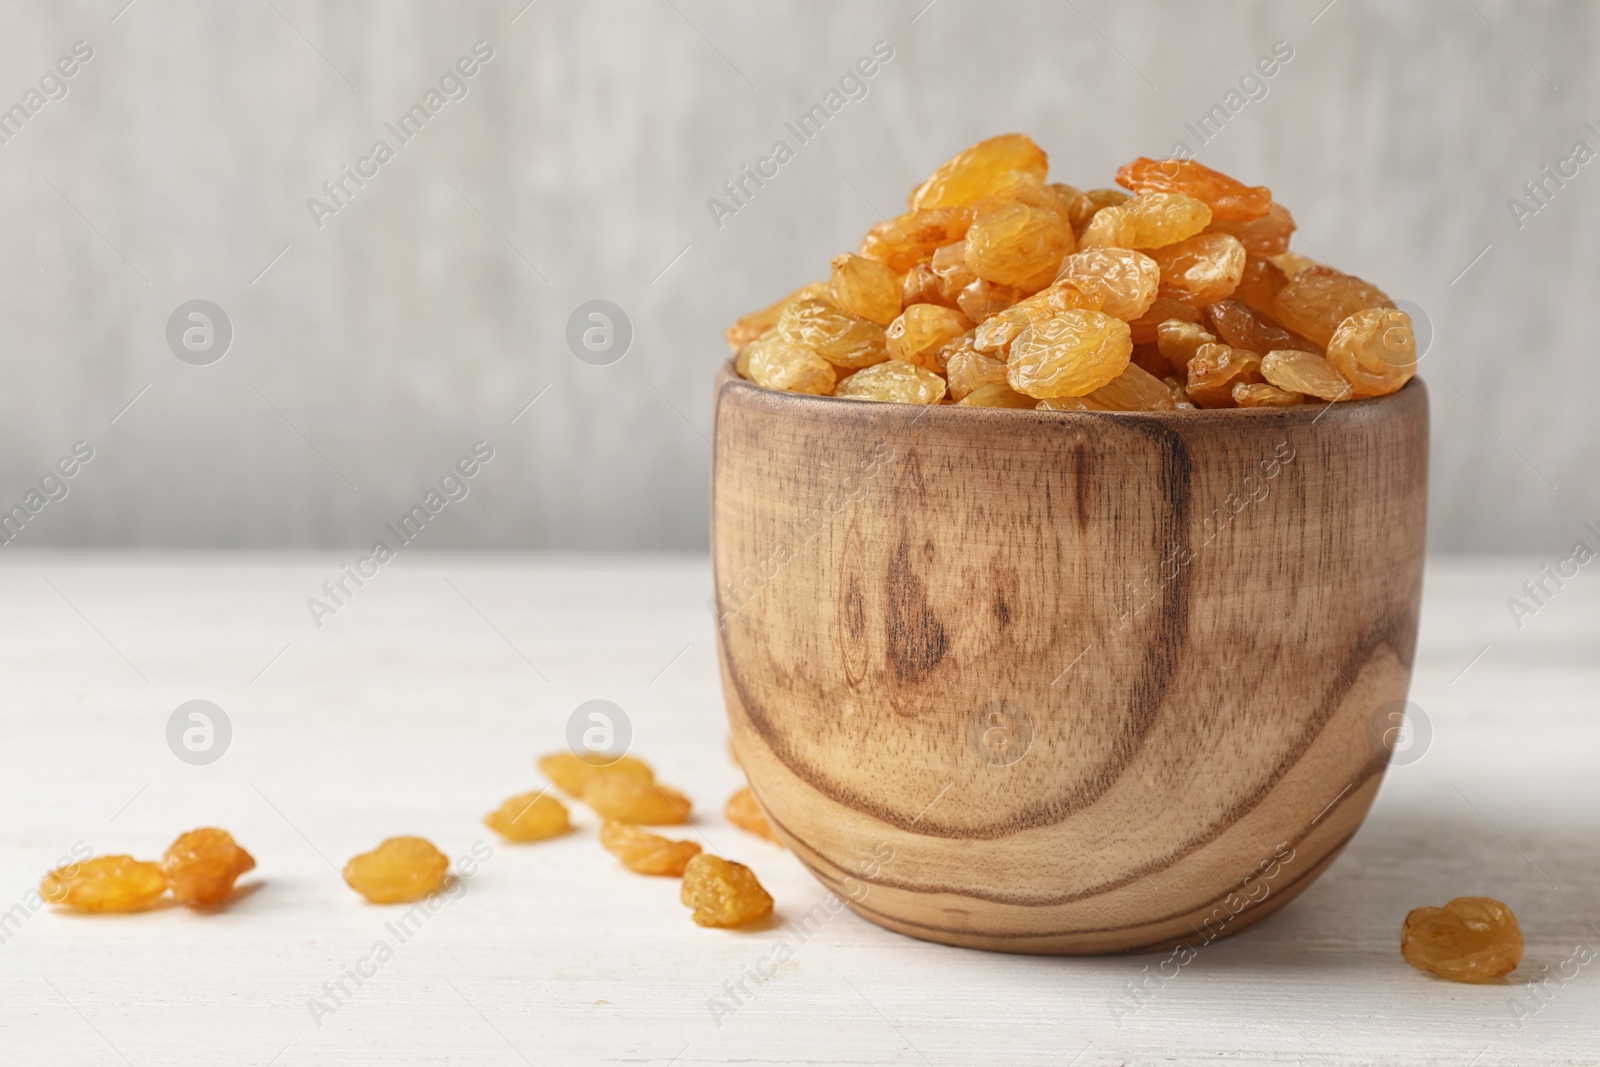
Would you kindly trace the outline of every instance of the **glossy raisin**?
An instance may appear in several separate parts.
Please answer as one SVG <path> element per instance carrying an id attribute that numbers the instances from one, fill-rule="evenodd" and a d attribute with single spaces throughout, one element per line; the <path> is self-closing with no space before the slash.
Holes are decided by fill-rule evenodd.
<path id="1" fill-rule="evenodd" d="M 1328 345 L 1335 331 L 1344 320 L 1356 312 L 1379 307 L 1392 307 L 1392 301 L 1384 292 L 1364 280 L 1326 267 L 1314 266 L 1295 273 L 1278 293 L 1274 302 L 1274 316 L 1281 324 L 1324 347 Z"/>
<path id="2" fill-rule="evenodd" d="M 1093 310 L 1068 310 L 1028 327 L 1013 341 L 1007 364 L 1007 380 L 1014 390 L 1039 399 L 1068 396 L 1082 396 L 1110 382 L 1129 365 L 1132 347 L 1129 326 L 1123 321 Z"/>
<path id="3" fill-rule="evenodd" d="M 903 360 L 895 359 L 866 368 L 851 375 L 836 387 L 835 396 L 858 400 L 920 404 L 934 404 L 943 398 L 947 389 L 946 380 L 934 372 Z"/>
<path id="4" fill-rule="evenodd" d="M 1243 247 L 1236 238 L 1223 234 L 1202 234 L 1152 251 L 1151 255 L 1158 265 L 1161 277 L 1159 296 L 1189 303 L 1201 307 L 1231 296 L 1243 277 L 1246 255 Z"/>
<path id="5" fill-rule="evenodd" d="M 1179 193 L 1202 201 L 1208 205 L 1214 218 L 1225 220 L 1250 220 L 1267 215 L 1272 202 L 1270 190 L 1262 186 L 1248 186 L 1195 160 L 1173 159 L 1157 160 L 1141 157 L 1119 168 L 1116 177 L 1117 183 L 1142 195 L 1153 192 Z"/>
<path id="6" fill-rule="evenodd" d="M 905 309 L 886 329 L 887 350 L 890 357 L 930 369 L 943 370 L 935 355 L 953 340 L 959 337 L 972 328 L 972 323 L 961 311 L 934 304 L 915 304 Z"/>
<path id="7" fill-rule="evenodd" d="M 830 292 L 833 304 L 842 310 L 887 327 L 899 314 L 901 309 L 901 281 L 899 276 L 883 263 L 859 255 L 844 253 L 834 258 L 831 265 Z"/>
<path id="8" fill-rule="evenodd" d="M 1234 384 L 1242 382 L 1259 382 L 1262 378 L 1261 365 L 1264 358 L 1256 353 L 1222 344 L 1206 344 L 1200 346 L 1189 361 L 1187 369 L 1186 391 L 1191 401 L 1201 408 L 1222 408 L 1236 406 L 1232 393 Z"/>
<path id="9" fill-rule="evenodd" d="M 1387 395 L 1401 388 L 1416 372 L 1417 355 L 1411 320 L 1405 313 L 1390 306 L 1359 311 L 1347 317 L 1335 331 L 1328 344 L 1326 358 L 1329 365 L 1350 383 L 1353 395 L 1359 397 Z"/>
<path id="10" fill-rule="evenodd" d="M 1518 922 L 1508 905 L 1489 897 L 1459 897 L 1440 907 L 1422 907 L 1412 910 L 1405 919 L 1401 934 L 1401 953 L 1406 962 L 1420 970 L 1457 982 L 1476 983 L 1492 980 L 1513 972 L 1524 954 L 1524 941 Z"/>
<path id="11" fill-rule="evenodd" d="M 1251 383 L 1237 382 L 1232 389 L 1232 397 L 1237 407 L 1272 407 L 1293 406 L 1305 403 L 1305 397 L 1299 394 L 1288 392 L 1266 383 Z"/>
<path id="12" fill-rule="evenodd" d="M 1016 287 L 1026 292 L 1035 292 L 1052 282 L 1064 256 L 1074 251 L 1076 244 L 1071 227 L 1063 216 L 1047 208 L 1038 208 L 1019 203 L 1008 203 L 977 218 L 966 234 L 966 264 L 978 277 L 998 284 Z"/>
<path id="13" fill-rule="evenodd" d="M 1353 395 L 1349 383 L 1341 376 L 1319 355 L 1298 350 L 1278 350 L 1266 354 L 1261 363 L 1261 372 L 1266 381 L 1285 391 L 1299 393 L 1329 401 L 1350 399 Z"/>
<path id="14" fill-rule="evenodd" d="M 908 203 L 912 210 L 969 205 L 991 195 L 998 188 L 1003 188 L 1013 170 L 1029 173 L 1043 181 L 1048 171 L 1048 158 L 1045 152 L 1029 138 L 1021 134 L 1006 134 L 978 142 L 943 164 L 910 195 Z"/>
<path id="15" fill-rule="evenodd" d="M 217 904 L 230 894 L 238 877 L 256 867 L 255 859 L 226 831 L 213 828 L 201 828 L 180 835 L 163 855 L 162 866 L 175 899 L 195 907 Z"/>
<path id="16" fill-rule="evenodd" d="M 801 300 L 784 307 L 777 324 L 778 335 L 785 341 L 808 349 L 835 366 L 856 369 L 881 362 L 888 358 L 883 326 L 822 301 Z"/>
<path id="17" fill-rule="evenodd" d="M 1202 201 L 1177 193 L 1154 192 L 1135 197 L 1121 204 L 1097 211 L 1082 234 L 1083 247 L 1100 247 L 1111 246 L 1130 249 L 1157 249 L 1190 239 L 1202 232 L 1211 222 L 1211 209 Z"/>
<path id="18" fill-rule="evenodd" d="M 1270 317 L 1256 311 L 1241 301 L 1226 298 L 1211 304 L 1205 310 L 1205 315 L 1215 333 L 1231 346 L 1250 350 L 1262 355 L 1269 351 L 1285 349 L 1297 349 L 1316 352 L 1316 346 L 1306 339 L 1284 328 Z"/>
<path id="19" fill-rule="evenodd" d="M 1100 298 L 1100 311 L 1129 322 L 1148 312 L 1157 297 L 1160 284 L 1160 271 L 1155 261 L 1141 252 L 1120 248 L 1089 248 L 1066 256 L 1061 262 L 1055 280 L 1071 282 L 1086 293 Z"/>

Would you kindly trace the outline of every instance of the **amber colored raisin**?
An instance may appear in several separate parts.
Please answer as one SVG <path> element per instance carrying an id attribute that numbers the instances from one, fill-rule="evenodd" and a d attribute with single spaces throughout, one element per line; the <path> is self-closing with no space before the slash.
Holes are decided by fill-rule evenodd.
<path id="1" fill-rule="evenodd" d="M 706 927 L 737 927 L 763 919 L 772 912 L 773 900 L 747 866 L 702 852 L 690 860 L 684 874 L 680 897 L 683 904 L 692 908 L 694 922 Z"/>
<path id="2" fill-rule="evenodd" d="M 370 902 L 380 904 L 401 903 L 419 900 L 441 889 L 446 881 L 449 864 L 448 857 L 427 840 L 411 836 L 387 838 L 375 850 L 355 856 L 345 866 L 343 874 L 348 884 Z"/>
<path id="3" fill-rule="evenodd" d="M 947 387 L 946 380 L 934 372 L 903 360 L 892 360 L 859 371 L 838 384 L 834 396 L 858 400 L 920 404 L 935 404 L 944 397 Z"/>
<path id="4" fill-rule="evenodd" d="M 1131 362 L 1119 375 L 1110 382 L 1088 394 L 1087 397 L 1111 410 L 1136 411 L 1173 410 L 1175 403 L 1170 391 L 1160 379 Z"/>
<path id="5" fill-rule="evenodd" d="M 937 363 L 936 354 L 950 342 L 972 328 L 972 324 L 961 311 L 934 304 L 914 304 L 903 311 L 886 329 L 887 350 L 890 358 L 937 370 L 943 369 Z"/>
<path id="6" fill-rule="evenodd" d="M 968 267 L 979 277 L 999 284 L 1014 286 L 1028 292 L 1040 290 L 1053 280 L 1063 257 L 1075 250 L 1075 238 L 1065 218 L 1052 210 L 1033 207 L 1020 203 L 1008 203 L 979 216 L 967 232 L 965 257 Z"/>
<path id="7" fill-rule="evenodd" d="M 966 263 L 965 252 L 965 240 L 941 247 L 934 252 L 928 264 L 929 268 L 940 281 L 940 287 L 946 306 L 954 306 L 964 288 L 979 279 Z"/>
<path id="8" fill-rule="evenodd" d="M 1068 310 L 1026 328 L 1012 343 L 1007 365 L 1007 381 L 1015 391 L 1039 398 L 1085 395 L 1113 380 L 1129 365 L 1132 347 L 1128 324 L 1101 312 L 1089 310 Z"/>
<path id="9" fill-rule="evenodd" d="M 634 825 L 606 819 L 600 830 L 600 841 L 603 847 L 619 858 L 626 867 L 638 873 L 649 875 L 681 877 L 690 861 L 702 852 L 700 844 L 689 841 L 676 841 L 641 830 Z"/>
<path id="10" fill-rule="evenodd" d="M 1290 251 L 1271 255 L 1267 257 L 1289 277 L 1308 269 L 1322 266 L 1318 262 L 1296 252 Z"/>
<path id="11" fill-rule="evenodd" d="M 1287 282 L 1287 275 L 1269 259 L 1258 257 L 1247 252 L 1245 270 L 1233 296 L 1261 314 L 1272 315 L 1277 294 Z"/>
<path id="12" fill-rule="evenodd" d="M 1181 375 L 1186 375 L 1189 363 L 1201 346 L 1218 343 L 1218 338 L 1196 323 L 1178 319 L 1172 319 L 1162 323 L 1157 329 L 1157 345 L 1161 353 L 1171 367 Z"/>
<path id="13" fill-rule="evenodd" d="M 1222 408 L 1235 406 L 1232 391 L 1234 384 L 1241 382 L 1258 382 L 1262 379 L 1261 366 L 1263 357 L 1256 353 L 1222 344 L 1206 344 L 1200 346 L 1189 361 L 1187 369 L 1186 392 L 1193 403 L 1204 408 Z"/>
<path id="14" fill-rule="evenodd" d="M 538 762 L 539 769 L 548 779 L 569 796 L 581 799 L 588 785 L 603 774 L 623 774 L 648 782 L 655 780 L 653 771 L 644 761 L 629 755 L 614 757 L 601 753 L 587 753 L 581 756 L 570 752 L 558 752 L 541 757 Z"/>
<path id="15" fill-rule="evenodd" d="M 1068 210 L 1069 220 L 1076 234 L 1080 237 L 1094 215 L 1104 208 L 1120 205 L 1131 199 L 1130 195 L 1118 189 L 1102 188 L 1087 190 L 1069 203 Z"/>
<path id="16" fill-rule="evenodd" d="M 808 347 L 792 343 L 779 336 L 763 336 L 746 347 L 741 356 L 745 378 L 767 388 L 816 395 L 831 395 L 838 375 L 837 369 Z"/>
<path id="17" fill-rule="evenodd" d="M 1468 896 L 1454 899 L 1442 907 L 1420 907 L 1408 912 L 1401 933 L 1401 953 L 1406 962 L 1420 970 L 1457 982 L 1478 983 L 1507 975 L 1516 969 L 1524 953 L 1524 940 L 1518 923 L 1510 907 L 1493 898 Z"/>
<path id="18" fill-rule="evenodd" d="M 1158 331 L 1161 324 L 1175 319 L 1199 324 L 1201 320 L 1201 310 L 1185 302 L 1158 296 L 1145 313 L 1129 323 L 1132 339 L 1137 343 L 1152 343 L 1158 341 Z"/>
<path id="19" fill-rule="evenodd" d="M 773 831 L 752 790 L 747 785 L 731 795 L 725 807 L 725 815 L 731 823 L 781 846 L 782 842 Z"/>
<path id="20" fill-rule="evenodd" d="M 1266 257 L 1287 252 L 1290 239 L 1296 228 L 1293 218 L 1283 206 L 1275 202 L 1270 205 L 1268 213 L 1258 218 L 1247 220 L 1227 220 L 1215 215 L 1208 232 L 1229 233 L 1239 239 L 1251 256 Z"/>
<path id="21" fill-rule="evenodd" d="M 791 344 L 805 347 L 835 366 L 857 369 L 888 359 L 883 326 L 822 301 L 802 300 L 786 306 L 776 326 L 780 337 Z"/>
<path id="22" fill-rule="evenodd" d="M 1161 281 L 1159 296 L 1184 301 L 1200 307 L 1231 296 L 1242 279 L 1246 260 L 1244 248 L 1235 237 L 1223 234 L 1201 234 L 1150 252 L 1160 269 Z"/>
<path id="23" fill-rule="evenodd" d="M 1286 391 L 1304 394 L 1328 401 L 1350 399 L 1353 395 L 1349 383 L 1319 355 L 1297 350 L 1280 350 L 1267 353 L 1261 364 L 1261 372 L 1266 381 Z"/>
<path id="24" fill-rule="evenodd" d="M 585 788 L 582 798 L 602 818 L 633 824 L 656 825 L 676 825 L 688 822 L 692 806 L 690 801 L 684 794 L 673 788 L 627 775 L 602 774 Z"/>
<path id="25" fill-rule="evenodd" d="M 1195 160 L 1173 159 L 1157 160 L 1141 157 L 1119 168 L 1115 178 L 1119 184 L 1142 195 L 1153 192 L 1179 193 L 1206 202 L 1215 218 L 1227 220 L 1247 220 L 1266 216 L 1272 203 L 1270 190 L 1262 186 L 1248 186 Z"/>
<path id="26" fill-rule="evenodd" d="M 1268 316 L 1256 311 L 1241 301 L 1226 299 L 1210 304 L 1205 310 L 1206 317 L 1216 333 L 1229 345 L 1250 350 L 1263 355 L 1268 351 L 1286 349 L 1317 350 L 1316 346 L 1306 339 L 1284 328 Z"/>
<path id="27" fill-rule="evenodd" d="M 1292 406 L 1304 403 L 1305 399 L 1302 395 L 1285 391 L 1267 383 L 1250 383 L 1238 382 L 1233 386 L 1231 395 L 1237 407 L 1271 407 Z"/>
<path id="28" fill-rule="evenodd" d="M 1005 360 L 976 350 L 971 333 L 944 350 L 948 358 L 945 371 L 947 377 L 949 394 L 958 402 L 985 385 L 1007 383 L 1007 366 Z"/>
<path id="29" fill-rule="evenodd" d="M 1211 209 L 1202 201 L 1177 193 L 1154 192 L 1136 197 L 1119 205 L 1105 208 L 1095 214 L 1084 231 L 1081 242 L 1085 248 L 1111 246 L 1133 249 L 1157 249 L 1190 239 L 1202 232 L 1211 222 Z"/>
<path id="30" fill-rule="evenodd" d="M 1037 401 L 1036 410 L 1074 411 L 1107 411 L 1111 409 L 1087 396 L 1082 397 L 1070 397 L 1048 398 Z"/>
<path id="31" fill-rule="evenodd" d="M 875 224 L 863 240 L 859 250 L 860 255 L 883 263 L 897 274 L 904 274 L 917 264 L 927 261 L 937 248 L 962 239 L 975 214 L 970 207 L 960 207 L 915 211 Z"/>
<path id="32" fill-rule="evenodd" d="M 1100 311 L 1129 322 L 1148 312 L 1157 297 L 1160 281 L 1160 272 L 1155 260 L 1135 250 L 1118 248 L 1088 248 L 1067 256 L 1061 261 L 1056 281 L 1069 281 L 1085 292 L 1101 299 Z"/>
<path id="33" fill-rule="evenodd" d="M 767 307 L 743 317 L 725 331 L 725 338 L 736 356 L 744 346 L 776 325 L 784 306 L 802 299 L 829 299 L 827 283 L 816 282 L 803 286 Z"/>
<path id="34" fill-rule="evenodd" d="M 951 307 L 955 306 L 953 296 L 947 298 L 942 280 L 933 270 L 931 262 L 917 264 L 908 270 L 901 281 L 901 305 L 903 309 L 919 303 L 928 303 Z"/>
<path id="35" fill-rule="evenodd" d="M 1021 134 L 1006 134 L 978 142 L 943 164 L 910 195 L 908 203 L 912 210 L 969 205 L 990 195 L 1007 182 L 1010 172 L 1019 171 L 1031 174 L 1042 180 L 1048 172 L 1048 158 L 1045 152 L 1029 138 Z"/>
<path id="36" fill-rule="evenodd" d="M 1173 367 L 1161 353 L 1158 345 L 1153 343 L 1134 344 L 1130 360 L 1131 364 L 1159 378 L 1165 377 L 1173 373 Z"/>
<path id="37" fill-rule="evenodd" d="M 127 912 L 141 910 L 151 905 L 164 894 L 168 887 L 168 879 L 160 863 L 136 860 L 127 854 L 95 857 L 51 871 L 42 880 L 39 891 L 41 897 L 48 902 L 87 912 Z"/>
<path id="38" fill-rule="evenodd" d="M 1058 312 L 1076 309 L 1101 310 L 1102 300 L 1098 295 L 1091 295 L 1070 281 L 1055 282 L 1034 295 L 1024 299 L 997 313 L 974 330 L 974 347 L 999 358 L 1008 352 L 1010 344 L 1025 326 L 1048 319 Z"/>
<path id="39" fill-rule="evenodd" d="M 842 310 L 885 326 L 892 321 L 901 311 L 901 278 L 880 261 L 849 253 L 834 257 L 831 265 L 830 292 L 834 304 Z"/>
<path id="40" fill-rule="evenodd" d="M 509 840 L 517 842 L 533 842 L 562 835 L 570 829 L 570 820 L 567 808 L 556 798 L 547 794 L 544 789 L 509 797 L 494 811 L 484 817 L 484 824 Z"/>
<path id="41" fill-rule="evenodd" d="M 238 877 L 256 867 L 255 859 L 226 831 L 213 828 L 201 828 L 180 835 L 166 851 L 161 862 L 175 900 L 186 904 L 203 906 L 218 903 L 230 894 Z"/>
<path id="42" fill-rule="evenodd" d="M 1014 391 L 1005 382 L 991 382 L 974 389 L 958 402 L 956 406 L 1022 409 L 1033 409 L 1038 402 L 1033 398 Z"/>
<path id="43" fill-rule="evenodd" d="M 1400 389 L 1416 372 L 1417 355 L 1411 320 L 1407 314 L 1391 307 L 1379 307 L 1357 312 L 1347 317 L 1335 331 L 1328 344 L 1326 358 L 1329 365 L 1350 383 L 1353 395 L 1359 397 L 1386 395 Z"/>
<path id="44" fill-rule="evenodd" d="M 1026 295 L 1022 289 L 993 282 L 980 278 L 967 285 L 957 297 L 957 306 L 975 323 L 980 323 L 1016 303 Z"/>
<path id="45" fill-rule="evenodd" d="M 1287 327 L 1325 348 L 1340 324 L 1353 313 L 1373 308 L 1394 306 L 1384 291 L 1359 278 L 1330 268 L 1317 266 L 1296 272 L 1278 293 L 1274 303 L 1274 318 Z"/>

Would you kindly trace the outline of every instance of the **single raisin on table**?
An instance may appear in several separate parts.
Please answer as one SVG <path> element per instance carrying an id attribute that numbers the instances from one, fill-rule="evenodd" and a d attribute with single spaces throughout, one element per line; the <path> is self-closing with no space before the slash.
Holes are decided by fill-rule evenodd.
<path id="1" fill-rule="evenodd" d="M 1020 171 L 1044 180 L 1048 171 L 1048 158 L 1045 152 L 1029 138 L 1021 134 L 1006 134 L 978 142 L 943 164 L 909 196 L 909 207 L 914 211 L 932 208 L 965 206 L 990 196 L 1006 185 L 1012 172 Z"/>
<path id="2" fill-rule="evenodd" d="M 1272 204 L 1271 191 L 1263 186 L 1248 186 L 1195 160 L 1168 159 L 1158 160 L 1141 157 L 1120 168 L 1116 175 L 1117 183 L 1142 195 L 1154 192 L 1178 193 L 1203 201 L 1208 205 L 1214 218 L 1222 220 L 1251 220 L 1266 216 Z"/>
<path id="3" fill-rule="evenodd" d="M 1305 394 L 1327 401 L 1347 399 L 1351 396 L 1351 386 L 1322 357 L 1312 353 L 1296 350 L 1278 350 L 1266 354 L 1261 361 L 1261 374 L 1267 382 L 1286 391 Z"/>
<path id="4" fill-rule="evenodd" d="M 835 396 L 858 400 L 920 404 L 935 404 L 944 397 L 947 387 L 946 380 L 936 373 L 903 360 L 891 360 L 856 372 L 837 385 Z"/>
<path id="5" fill-rule="evenodd" d="M 700 844 L 688 841 L 676 841 L 641 830 L 634 825 L 607 819 L 600 830 L 600 840 L 603 847 L 616 856 L 630 869 L 638 873 L 649 875 L 681 877 L 690 861 L 702 851 Z"/>
<path id="6" fill-rule="evenodd" d="M 162 866 L 175 899 L 189 905 L 207 906 L 218 903 L 230 894 L 238 877 L 256 867 L 255 859 L 226 831 L 213 828 L 202 828 L 182 834 L 164 853 Z"/>
<path id="7" fill-rule="evenodd" d="M 386 839 L 375 850 L 355 856 L 344 866 L 343 875 L 348 884 L 370 902 L 378 904 L 405 903 L 422 899 L 441 889 L 447 877 L 449 859 L 428 840 L 412 836 L 400 836 Z"/>
<path id="8" fill-rule="evenodd" d="M 692 908 L 694 923 L 707 927 L 737 927 L 761 920 L 772 912 L 773 900 L 748 867 L 716 856 L 702 853 L 690 860 L 684 873 L 680 898 L 683 904 Z"/>
<path id="9" fill-rule="evenodd" d="M 751 788 L 747 786 L 736 791 L 729 799 L 725 808 L 725 814 L 731 823 L 768 840 L 782 847 L 782 842 L 773 831 L 758 803 Z M 1030 398 L 1028 406 L 1033 405 Z"/>
<path id="10" fill-rule="evenodd" d="M 582 799 L 603 818 L 625 823 L 652 825 L 673 825 L 688 823 L 692 806 L 690 800 L 682 793 L 672 788 L 624 774 L 603 774 L 586 787 Z"/>
<path id="11" fill-rule="evenodd" d="M 48 902 L 87 912 L 128 912 L 141 910 L 156 902 L 168 889 L 168 877 L 159 863 L 137 860 L 127 854 L 96 857 L 49 872 L 41 882 L 39 893 Z"/>
<path id="12" fill-rule="evenodd" d="M 1039 399 L 1085 395 L 1115 379 L 1131 362 L 1132 343 L 1128 324 L 1103 313 L 1089 310 L 1070 310 L 1028 327 L 1013 341 L 1007 365 L 1007 380 L 1014 390 Z"/>
<path id="13" fill-rule="evenodd" d="M 1401 955 L 1413 967 L 1449 980 L 1471 983 L 1484 982 L 1511 973 L 1520 963 L 1524 950 L 1524 940 L 1518 923 L 1509 906 L 1492 898 L 1468 896 L 1454 899 L 1442 907 L 1422 907 L 1412 910 L 1405 919 L 1401 935 Z"/>
<path id="14" fill-rule="evenodd" d="M 569 811 L 560 801 L 543 790 L 536 790 L 508 798 L 494 811 L 484 817 L 484 824 L 510 841 L 519 842 L 533 842 L 562 835 L 570 829 Z"/>
<path id="15" fill-rule="evenodd" d="M 1355 397 L 1385 396 L 1399 389 L 1414 375 L 1417 361 L 1416 345 L 1409 316 L 1395 308 L 1379 307 L 1356 312 L 1348 317 L 1338 326 L 1328 344 L 1326 358 L 1330 366 L 1349 382 Z"/>
<path id="16" fill-rule="evenodd" d="M 840 309 L 884 326 L 888 325 L 900 314 L 902 287 L 900 276 L 882 262 L 851 253 L 844 253 L 834 258 L 831 266 L 830 293 L 833 303 Z"/>
<path id="17" fill-rule="evenodd" d="M 587 786 L 603 774 L 622 774 L 648 782 L 654 781 L 654 773 L 647 764 L 633 756 L 612 757 L 601 753 L 589 753 L 581 756 L 571 752 L 558 752 L 541 757 L 538 762 L 539 769 L 555 785 L 570 796 L 581 799 Z"/>

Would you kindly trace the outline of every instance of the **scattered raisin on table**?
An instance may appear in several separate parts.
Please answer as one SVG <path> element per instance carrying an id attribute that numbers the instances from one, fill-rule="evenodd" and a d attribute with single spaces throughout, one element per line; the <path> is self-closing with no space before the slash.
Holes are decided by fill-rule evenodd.
<path id="1" fill-rule="evenodd" d="M 777 391 L 899 403 L 1085 411 L 1160 411 L 1296 405 L 1310 399 L 1346 401 L 1393 394 L 1415 375 L 1416 353 L 1410 323 L 1381 289 L 1289 250 L 1297 226 L 1292 215 L 1265 186 L 1251 185 L 1192 160 L 1138 158 L 1116 171 L 1121 188 L 1086 188 L 1049 180 L 1047 155 L 1024 134 L 1006 134 L 974 144 L 943 164 L 910 194 L 907 212 L 873 224 L 856 251 L 833 259 L 828 282 L 814 282 L 739 320 L 726 332 L 739 376 Z M 1194 375 L 1189 364 L 1207 343 L 1250 355 L 1210 358 Z"/>
<path id="2" fill-rule="evenodd" d="M 730 822 L 741 828 L 764 838 L 782 847 L 782 843 L 773 830 L 750 787 L 745 786 L 730 796 L 725 808 L 725 813 Z M 1034 403 L 1030 398 L 1025 398 L 1029 407 Z M 1011 406 L 995 404 L 989 406 Z"/>
<path id="3" fill-rule="evenodd" d="M 168 879 L 160 863 L 137 860 L 127 855 L 110 855 L 96 857 L 48 872 L 38 890 L 45 901 L 87 912 L 128 912 L 141 910 L 155 903 L 168 889 Z"/>
<path id="4" fill-rule="evenodd" d="M 684 873 L 681 894 L 682 903 L 692 908 L 695 924 L 708 927 L 737 927 L 763 919 L 771 913 L 774 901 L 747 866 L 702 852 L 690 860 Z"/>
<path id="5" fill-rule="evenodd" d="M 386 839 L 375 850 L 355 856 L 344 866 L 343 875 L 348 884 L 369 901 L 376 904 L 405 903 L 422 899 L 441 889 L 447 877 L 449 859 L 428 840 L 412 836 L 400 836 Z"/>
<path id="6" fill-rule="evenodd" d="M 1516 969 L 1524 953 L 1524 940 L 1518 923 L 1509 906 L 1493 898 L 1471 896 L 1457 898 L 1440 907 L 1422 907 L 1412 910 L 1405 919 L 1401 935 L 1401 955 L 1413 967 L 1453 981 L 1475 983 L 1502 977 Z"/>
<path id="7" fill-rule="evenodd" d="M 538 762 L 539 769 L 555 785 L 570 796 L 581 799 L 588 785 L 603 774 L 622 774 L 649 782 L 654 780 L 654 773 L 647 764 L 633 756 L 612 757 L 599 753 L 580 756 L 571 752 L 558 752 L 541 757 Z"/>
<path id="8" fill-rule="evenodd" d="M 569 811 L 560 801 L 543 790 L 537 790 L 510 797 L 495 810 L 484 817 L 484 824 L 510 841 L 519 842 L 533 842 L 562 835 L 570 829 Z"/>
<path id="9" fill-rule="evenodd" d="M 218 903 L 230 894 L 238 877 L 256 867 L 255 859 L 226 831 L 213 828 L 202 828 L 182 834 L 164 853 L 162 866 L 175 899 L 188 905 L 205 906 Z"/>
<path id="10" fill-rule="evenodd" d="M 630 869 L 640 874 L 681 877 L 690 861 L 702 851 L 700 844 L 689 841 L 676 841 L 639 829 L 634 825 L 607 819 L 602 825 L 600 839 L 602 846 L 615 855 Z"/>
<path id="11" fill-rule="evenodd" d="M 625 823 L 651 825 L 676 825 L 688 822 L 692 806 L 688 798 L 681 792 L 655 782 L 624 774 L 602 774 L 585 788 L 582 799 L 603 818 Z"/>

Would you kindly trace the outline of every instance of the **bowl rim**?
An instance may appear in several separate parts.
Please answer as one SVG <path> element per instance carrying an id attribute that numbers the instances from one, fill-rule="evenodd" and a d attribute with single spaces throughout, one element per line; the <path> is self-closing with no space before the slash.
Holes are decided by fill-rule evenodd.
<path id="1" fill-rule="evenodd" d="M 1381 396 L 1278 407 L 1137 411 L 1067 411 L 1048 409 L 961 407 L 955 404 L 911 405 L 773 390 L 739 376 L 730 357 L 721 364 L 714 389 L 719 400 L 727 389 L 741 390 L 760 401 L 777 405 L 820 406 L 817 415 L 842 413 L 846 408 L 855 407 L 865 414 L 922 408 L 915 421 L 930 416 L 935 420 L 991 417 L 1032 419 L 1036 421 L 1151 421 L 1194 426 L 1241 419 L 1272 419 L 1307 425 L 1315 424 L 1334 407 L 1340 410 L 1335 419 L 1376 415 L 1379 408 L 1401 399 L 1425 402 L 1428 390 L 1422 378 L 1414 375 L 1398 391 Z"/>

